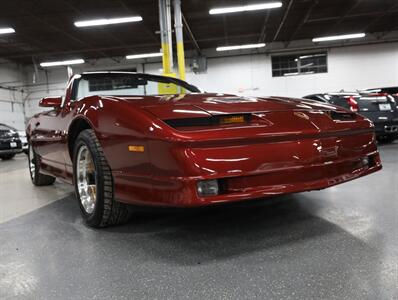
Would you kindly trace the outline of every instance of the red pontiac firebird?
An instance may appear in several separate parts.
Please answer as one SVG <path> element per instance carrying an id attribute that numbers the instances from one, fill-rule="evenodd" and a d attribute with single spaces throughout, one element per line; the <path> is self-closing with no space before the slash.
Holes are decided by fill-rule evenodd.
<path id="1" fill-rule="evenodd" d="M 357 114 L 338 107 L 309 100 L 274 97 L 262 98 L 250 98 L 231 95 L 200 92 L 198 88 L 178 79 L 154 75 L 120 72 L 95 72 L 72 76 L 64 97 L 42 98 L 40 106 L 52 109 L 34 116 L 29 122 L 27 129 L 29 144 L 29 167 L 33 185 L 51 185 L 56 177 L 74 184 L 79 205 L 84 219 L 90 226 L 101 227 L 126 221 L 130 213 L 130 204 L 141 205 L 187 207 L 202 206 L 326 188 L 378 171 L 382 168 L 375 141 L 374 126 L 369 120 Z"/>

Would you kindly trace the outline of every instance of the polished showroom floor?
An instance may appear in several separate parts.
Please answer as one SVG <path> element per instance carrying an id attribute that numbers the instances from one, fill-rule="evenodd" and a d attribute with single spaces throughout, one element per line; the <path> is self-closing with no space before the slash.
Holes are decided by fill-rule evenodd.
<path id="1" fill-rule="evenodd" d="M 29 182 L 26 157 L 21 155 L 12 161 L 0 161 L 0 299 L 391 299 L 398 299 L 398 143 L 380 147 L 385 170 L 370 176 L 323 191 L 291 195 L 272 200 L 233 205 L 203 210 L 141 213 L 127 225 L 101 230 L 90 229 L 82 223 L 71 187 L 61 183 L 51 187 L 33 188 Z"/>

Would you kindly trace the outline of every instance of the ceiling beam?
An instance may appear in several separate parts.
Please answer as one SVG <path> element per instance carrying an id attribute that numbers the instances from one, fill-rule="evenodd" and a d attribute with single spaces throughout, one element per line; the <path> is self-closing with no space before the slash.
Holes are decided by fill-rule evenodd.
<path id="1" fill-rule="evenodd" d="M 72 4 L 72 3 L 67 0 L 61 0 L 74 11 L 74 13 L 84 18 L 85 16 L 86 15 Z M 109 37 L 118 43 L 122 45 L 126 44 L 125 43 L 113 35 L 108 32 L 109 31 L 104 30 L 101 32 L 105 34 Z"/>
<path id="2" fill-rule="evenodd" d="M 184 24 L 184 28 L 188 35 L 191 41 L 199 55 L 202 55 L 202 51 L 191 29 L 183 13 L 182 15 L 182 19 Z"/>
<path id="3" fill-rule="evenodd" d="M 272 41 L 275 42 L 277 39 L 279 35 L 281 30 L 283 27 L 285 23 L 291 8 L 294 0 L 290 0 L 288 4 L 287 8 L 280 24 L 276 32 Z"/>
<path id="4" fill-rule="evenodd" d="M 302 18 L 300 23 L 299 24 L 294 30 L 286 43 L 285 47 L 288 47 L 292 40 L 294 40 L 294 39 L 296 35 L 307 22 L 316 6 L 319 4 L 318 0 L 314 0 L 314 1 L 308 9 L 306 13 L 304 18 Z"/>
<path id="5" fill-rule="evenodd" d="M 387 16 L 393 13 L 396 8 L 398 8 L 398 4 L 396 1 L 394 4 L 387 9 L 383 10 L 380 15 L 370 22 L 365 26 L 363 27 L 362 31 L 365 32 L 374 25 L 381 20 Z"/>
<path id="6" fill-rule="evenodd" d="M 356 0 L 352 5 L 348 7 L 346 11 L 342 14 L 340 16 L 335 23 L 332 23 L 326 34 L 332 33 L 335 28 L 339 25 L 355 10 L 363 1 L 364 0 Z"/>
<path id="7" fill-rule="evenodd" d="M 82 45 L 85 47 L 93 47 L 93 46 L 86 42 L 80 39 L 60 28 L 47 21 L 44 20 L 44 19 L 37 16 L 32 13 L 28 12 L 29 16 L 33 18 L 39 22 L 45 25 L 55 31 L 62 34 L 63 35 L 69 39 Z M 102 57 L 108 58 L 108 55 L 102 51 L 97 51 L 98 54 Z M 113 59 L 116 62 L 120 62 L 114 59 Z"/>
<path id="8" fill-rule="evenodd" d="M 137 44 L 132 44 L 128 45 L 119 46 L 99 47 L 95 47 L 78 49 L 70 50 L 64 50 L 53 52 L 55 51 L 42 51 L 19 53 L 15 53 L 4 55 L 0 55 L 0 58 L 12 59 L 13 58 L 19 58 L 35 56 L 36 57 L 52 55 L 66 54 L 83 53 L 98 53 L 98 51 L 106 51 L 126 49 L 132 49 L 137 48 Z M 159 44 L 151 43 L 149 44 L 139 44 L 139 47 L 145 48 L 146 47 L 153 47 Z"/>
<path id="9" fill-rule="evenodd" d="M 362 13 L 347 15 L 344 17 L 345 19 L 354 18 L 368 17 L 377 16 L 375 17 L 380 16 L 384 14 L 386 10 L 381 11 L 373 12 Z M 335 16 L 331 17 L 319 18 L 310 19 L 306 22 L 309 23 L 325 22 L 329 21 L 338 20 L 342 17 L 340 16 Z M 390 10 L 388 13 L 390 14 L 397 13 L 398 13 L 398 10 Z"/>
<path id="10" fill-rule="evenodd" d="M 261 31 L 260 36 L 258 42 L 260 43 L 264 43 L 266 39 L 267 32 L 266 32 L 268 24 L 268 23 L 270 16 L 270 10 L 267 10 L 267 12 L 264 21 Z"/>
<path id="11" fill-rule="evenodd" d="M 228 32 L 228 28 L 226 18 L 227 20 L 227 16 L 225 15 L 223 15 L 222 18 L 223 25 L 223 29 L 224 35 L 225 45 L 229 45 Z"/>
<path id="12" fill-rule="evenodd" d="M 155 33 L 158 29 L 158 28 L 155 30 L 152 29 L 147 27 L 147 25 L 144 20 L 144 22 L 142 22 L 144 25 L 144 27 L 149 35 L 153 38 L 153 40 L 158 42 L 159 44 L 159 49 L 161 48 L 160 45 L 160 35 L 158 35 Z M 119 0 L 119 2 L 125 10 L 130 11 L 128 12 L 132 13 L 131 9 L 126 3 L 124 0 Z M 155 9 L 157 12 L 158 15 L 158 9 L 157 5 Z"/>
<path id="13" fill-rule="evenodd" d="M 31 52 L 33 51 L 22 53 L 12 53 L 5 55 L 0 55 L 0 58 L 10 59 L 17 58 L 31 57 L 33 56 L 38 57 L 42 56 L 55 55 L 69 54 L 78 53 L 96 53 L 99 51 L 107 51 L 129 49 L 141 49 L 152 48 L 159 45 L 156 43 L 141 43 L 139 44 L 131 44 L 114 46 L 102 47 L 97 47 L 85 48 L 69 50 L 62 50 L 54 52 L 55 51 L 37 51 Z M 195 40 L 198 42 L 212 42 L 219 41 L 223 39 L 223 37 L 215 36 L 217 37 L 206 38 Z M 258 37 L 257 32 L 252 34 L 238 35 L 233 36 L 234 39 L 250 38 L 250 39 Z"/>

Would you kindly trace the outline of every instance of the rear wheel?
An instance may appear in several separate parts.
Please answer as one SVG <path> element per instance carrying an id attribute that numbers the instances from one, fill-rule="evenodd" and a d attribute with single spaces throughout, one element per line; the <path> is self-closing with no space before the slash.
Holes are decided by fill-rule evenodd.
<path id="1" fill-rule="evenodd" d="M 130 213 L 128 205 L 118 202 L 114 198 L 114 187 L 112 174 L 101 147 L 92 129 L 88 129 L 81 132 L 76 141 L 74 147 L 74 153 L 73 157 L 74 163 L 74 183 L 76 195 L 83 218 L 88 225 L 94 227 L 105 227 L 126 222 L 130 218 Z"/>
<path id="2" fill-rule="evenodd" d="M 15 157 L 15 154 L 4 154 L 6 155 L 1 155 L 0 158 L 3 160 L 9 160 Z"/>
<path id="3" fill-rule="evenodd" d="M 55 182 L 56 178 L 48 175 L 43 174 L 39 172 L 39 162 L 32 146 L 33 145 L 29 145 L 28 159 L 29 163 L 29 168 L 31 180 L 34 185 L 39 186 L 44 186 L 51 185 Z"/>

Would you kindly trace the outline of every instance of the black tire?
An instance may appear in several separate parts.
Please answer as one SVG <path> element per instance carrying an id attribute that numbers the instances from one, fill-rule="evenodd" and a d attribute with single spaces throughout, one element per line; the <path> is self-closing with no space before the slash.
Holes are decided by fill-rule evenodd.
<path id="1" fill-rule="evenodd" d="M 125 223 L 130 219 L 131 213 L 129 206 L 114 199 L 114 185 L 112 173 L 105 157 L 101 146 L 93 130 L 88 129 L 81 132 L 77 138 L 74 145 L 73 160 L 73 166 L 74 174 L 73 178 L 76 196 L 81 212 L 83 218 L 87 225 L 98 228 L 121 224 Z M 88 213 L 83 206 L 78 189 L 77 162 L 79 150 L 83 146 L 87 147 L 91 155 L 95 167 L 96 199 L 93 212 Z"/>
<path id="2" fill-rule="evenodd" d="M 28 163 L 29 171 L 32 183 L 36 186 L 46 186 L 51 185 L 55 182 L 56 178 L 48 175 L 43 174 L 39 172 L 40 166 L 39 161 L 33 147 L 30 144 L 29 146 L 28 159 Z M 34 166 L 34 170 L 32 170 L 31 166 L 31 162 Z"/>
<path id="3" fill-rule="evenodd" d="M 5 155 L 1 155 L 0 158 L 3 160 L 10 160 L 14 158 L 15 156 L 15 154 L 3 154 Z"/>

